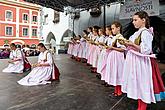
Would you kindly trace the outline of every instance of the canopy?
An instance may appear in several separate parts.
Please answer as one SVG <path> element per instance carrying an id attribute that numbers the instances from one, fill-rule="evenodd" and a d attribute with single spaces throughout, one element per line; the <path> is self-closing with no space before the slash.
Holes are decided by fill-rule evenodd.
<path id="1" fill-rule="evenodd" d="M 114 2 L 118 2 L 116 1 L 120 2 L 125 0 L 24 0 L 24 1 L 33 3 L 38 4 L 42 6 L 46 6 L 44 7 L 55 9 L 57 11 L 62 11 L 62 12 L 64 11 L 64 7 L 70 6 L 74 8 L 82 8 L 89 9 L 95 7 L 99 5 L 99 6 L 102 5 Z"/>

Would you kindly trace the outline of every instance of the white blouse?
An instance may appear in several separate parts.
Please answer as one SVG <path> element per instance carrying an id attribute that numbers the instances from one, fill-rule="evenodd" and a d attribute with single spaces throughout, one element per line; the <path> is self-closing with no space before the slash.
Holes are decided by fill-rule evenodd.
<path id="1" fill-rule="evenodd" d="M 95 38 L 94 36 L 92 40 L 96 41 L 94 42 L 99 42 L 99 36 L 95 36 Z"/>
<path id="2" fill-rule="evenodd" d="M 92 39 L 93 35 L 91 31 L 88 35 L 88 38 Z"/>
<path id="3" fill-rule="evenodd" d="M 53 63 L 52 54 L 50 52 L 49 53 L 47 49 L 45 52 L 41 52 L 39 55 L 38 59 L 38 63 L 43 64 L 49 64 L 51 66 Z M 46 57 L 46 55 L 47 55 L 47 56 Z M 45 62 L 45 60 L 46 60 L 46 61 Z"/>
<path id="4" fill-rule="evenodd" d="M 107 43 L 107 46 L 112 46 L 113 38 L 113 36 L 110 36 L 105 39 L 105 43 Z"/>
<path id="5" fill-rule="evenodd" d="M 152 46 L 153 36 L 149 31 L 148 29 L 144 27 L 144 28 L 139 29 L 139 30 L 132 35 L 129 39 L 129 41 L 130 39 L 133 43 L 138 36 L 139 38 L 140 33 L 141 34 L 141 38 L 140 49 L 140 53 L 144 54 L 148 54 L 152 53 Z"/>
<path id="6" fill-rule="evenodd" d="M 104 43 L 105 37 L 104 36 L 100 36 L 98 39 L 98 42 L 103 43 Z"/>
<path id="7" fill-rule="evenodd" d="M 21 51 L 22 50 L 17 49 L 16 50 L 12 50 L 10 53 L 10 54 L 9 58 L 12 59 L 22 59 L 23 57 Z"/>

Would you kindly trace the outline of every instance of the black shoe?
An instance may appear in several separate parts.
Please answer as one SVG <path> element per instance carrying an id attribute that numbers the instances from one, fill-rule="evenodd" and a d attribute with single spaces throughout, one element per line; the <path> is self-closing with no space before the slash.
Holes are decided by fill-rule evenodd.
<path id="1" fill-rule="evenodd" d="M 84 59 L 83 58 L 82 63 L 87 63 L 87 61 L 88 60 Z"/>
<path id="2" fill-rule="evenodd" d="M 110 87 L 110 85 L 106 83 L 105 86 L 106 87 Z"/>
<path id="3" fill-rule="evenodd" d="M 95 69 L 91 69 L 91 73 L 97 73 Z"/>
<path id="4" fill-rule="evenodd" d="M 108 83 L 104 82 L 102 83 L 100 84 L 102 85 L 106 85 Z"/>
<path id="5" fill-rule="evenodd" d="M 108 95 L 110 98 L 117 99 L 118 96 L 117 93 L 112 93 Z"/>
<path id="6" fill-rule="evenodd" d="M 101 79 L 101 75 L 99 74 L 98 74 L 95 76 L 99 79 Z"/>
<path id="7" fill-rule="evenodd" d="M 125 96 L 125 94 L 117 95 L 117 93 L 113 93 L 108 95 L 110 96 L 108 97 L 115 99 L 119 99 Z"/>

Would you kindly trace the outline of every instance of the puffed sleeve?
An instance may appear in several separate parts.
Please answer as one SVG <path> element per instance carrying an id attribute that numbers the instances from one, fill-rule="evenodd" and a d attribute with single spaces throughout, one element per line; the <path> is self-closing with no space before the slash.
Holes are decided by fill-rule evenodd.
<path id="1" fill-rule="evenodd" d="M 47 61 L 44 63 L 48 63 L 50 65 L 54 64 L 53 63 L 52 55 L 49 51 L 47 54 Z"/>
<path id="2" fill-rule="evenodd" d="M 106 38 L 105 40 L 104 38 L 104 43 L 107 43 L 108 42 L 108 38 Z"/>
<path id="3" fill-rule="evenodd" d="M 152 51 L 152 45 L 153 37 L 151 33 L 146 30 L 142 32 L 141 37 L 140 51 L 142 54 L 150 54 Z"/>
<path id="4" fill-rule="evenodd" d="M 99 37 L 97 36 L 95 40 L 95 42 L 99 42 Z"/>
<path id="5" fill-rule="evenodd" d="M 110 38 L 107 39 L 107 44 L 108 46 L 112 46 L 112 39 Z"/>
<path id="6" fill-rule="evenodd" d="M 42 57 L 41 53 L 42 55 L 41 51 L 38 57 L 38 63 L 40 63 L 42 58 Z"/>
<path id="7" fill-rule="evenodd" d="M 118 36 L 114 36 L 112 39 L 112 43 L 114 43 L 116 41 L 117 37 Z"/>
<path id="8" fill-rule="evenodd" d="M 21 50 L 17 50 L 16 55 L 17 55 L 17 59 L 23 59 L 23 56 Z"/>
<path id="9" fill-rule="evenodd" d="M 11 50 L 9 58 L 12 59 L 14 58 L 13 53 Z"/>
<path id="10" fill-rule="evenodd" d="M 104 37 L 101 37 L 99 40 L 99 42 L 104 43 L 104 39 L 105 41 Z"/>

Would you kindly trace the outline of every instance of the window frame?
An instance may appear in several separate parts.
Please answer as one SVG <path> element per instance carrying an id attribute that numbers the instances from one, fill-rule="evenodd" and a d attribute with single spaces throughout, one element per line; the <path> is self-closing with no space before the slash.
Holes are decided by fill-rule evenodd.
<path id="1" fill-rule="evenodd" d="M 5 10 L 5 19 L 9 20 L 13 20 L 13 12 L 10 10 Z M 7 12 L 11 12 L 11 18 L 7 18 Z"/>
<path id="2" fill-rule="evenodd" d="M 13 36 L 13 26 L 5 26 L 5 36 Z M 12 28 L 11 35 L 8 35 L 7 32 L 6 32 L 8 27 L 11 27 Z"/>
<path id="3" fill-rule="evenodd" d="M 37 33 L 38 29 L 37 31 L 37 28 L 32 28 L 32 36 L 37 37 L 38 34 Z M 36 30 L 36 35 L 33 35 L 33 30 Z"/>
<path id="4" fill-rule="evenodd" d="M 29 28 L 27 27 L 22 27 L 22 36 L 25 37 L 29 36 Z M 24 35 L 24 29 L 27 29 L 27 35 Z"/>
<path id="5" fill-rule="evenodd" d="M 38 22 L 38 18 L 37 15 L 33 15 L 32 18 L 32 22 Z M 36 17 L 36 21 L 34 21 L 33 17 Z"/>
<path id="6" fill-rule="evenodd" d="M 28 21 L 29 19 L 28 13 L 23 13 L 22 20 L 24 21 Z M 24 15 L 27 15 L 27 20 L 24 20 Z"/>

